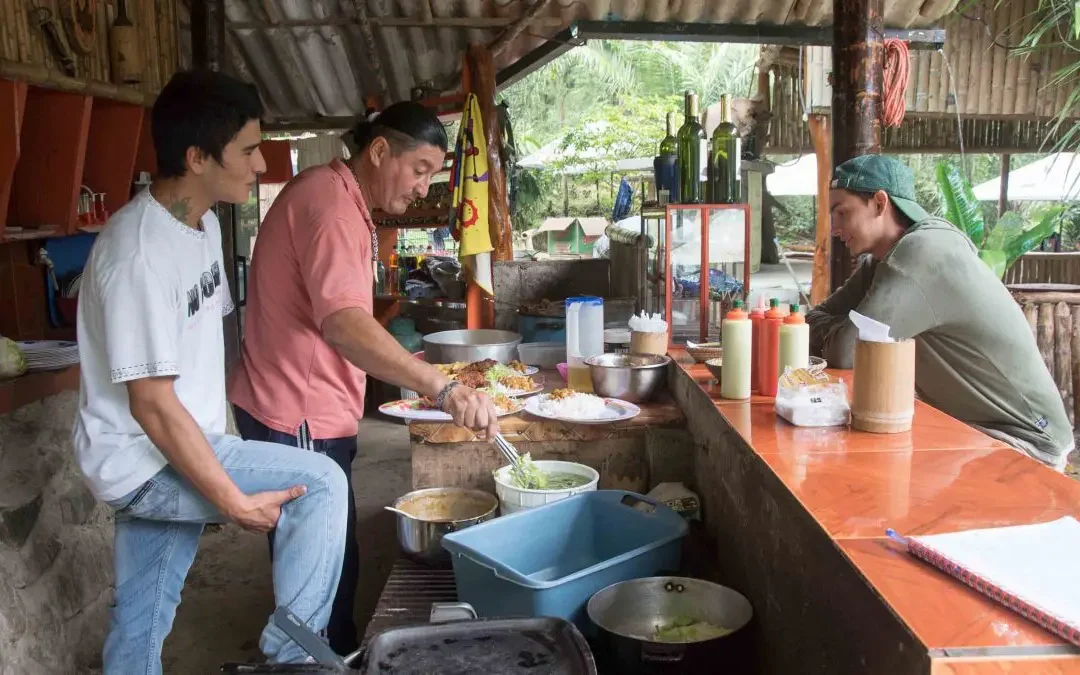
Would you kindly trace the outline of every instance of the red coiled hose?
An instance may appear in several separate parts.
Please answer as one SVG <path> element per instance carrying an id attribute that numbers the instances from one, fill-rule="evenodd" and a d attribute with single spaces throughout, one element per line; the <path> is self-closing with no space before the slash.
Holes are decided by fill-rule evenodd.
<path id="1" fill-rule="evenodd" d="M 909 79 L 909 49 L 907 43 L 899 39 L 891 38 L 884 41 L 885 54 L 885 61 L 883 69 L 884 89 L 884 101 L 883 120 L 886 127 L 900 127 L 905 115 L 906 104 L 905 97 Z"/>

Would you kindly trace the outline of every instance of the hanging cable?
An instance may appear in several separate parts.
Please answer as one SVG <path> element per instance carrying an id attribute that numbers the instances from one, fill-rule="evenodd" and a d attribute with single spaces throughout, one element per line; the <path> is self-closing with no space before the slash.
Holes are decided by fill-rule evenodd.
<path id="1" fill-rule="evenodd" d="M 899 39 L 891 38 L 884 41 L 885 61 L 883 69 L 884 89 L 884 103 L 883 120 L 886 127 L 898 128 L 902 124 L 906 109 L 906 92 L 909 81 L 909 49 L 907 43 Z"/>

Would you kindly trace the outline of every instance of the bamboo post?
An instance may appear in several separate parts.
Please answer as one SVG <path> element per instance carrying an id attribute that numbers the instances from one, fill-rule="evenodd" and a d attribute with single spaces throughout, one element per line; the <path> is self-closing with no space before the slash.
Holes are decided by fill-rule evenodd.
<path id="1" fill-rule="evenodd" d="M 1054 305 L 1048 302 L 1039 304 L 1036 338 L 1039 351 L 1044 363 L 1051 374 L 1055 374 L 1054 359 Z"/>
<path id="2" fill-rule="evenodd" d="M 1001 155 L 1000 186 L 998 204 L 998 217 L 1004 214 L 1008 207 L 1008 192 L 1009 176 L 1011 165 L 1011 155 L 1007 154 Z"/>
<path id="3" fill-rule="evenodd" d="M 821 302 L 827 297 L 829 289 L 829 247 L 830 241 L 829 186 L 832 163 L 831 155 L 832 145 L 830 122 L 830 116 L 823 114 L 811 114 L 809 121 L 810 133 L 816 157 L 817 169 L 817 199 L 815 237 L 815 248 L 813 262 L 810 302 L 815 305 Z"/>
<path id="4" fill-rule="evenodd" d="M 1031 330 L 1033 335 L 1037 335 L 1037 329 L 1038 307 L 1035 303 L 1028 302 L 1023 305 L 1023 312 Z"/>
<path id="5" fill-rule="evenodd" d="M 1080 420 L 1080 396 L 1076 395 L 1080 392 L 1080 304 L 1072 307 L 1071 355 L 1073 359 L 1071 366 L 1073 405 L 1069 408 L 1070 418 L 1075 427 L 1076 420 Z"/>
<path id="6" fill-rule="evenodd" d="M 1074 417 L 1074 402 L 1072 341 L 1074 337 L 1071 311 L 1068 304 L 1060 301 L 1055 307 L 1054 348 L 1054 378 L 1072 424 Z"/>
<path id="7" fill-rule="evenodd" d="M 881 102 L 883 83 L 882 71 L 884 52 L 883 0 L 833 0 L 834 29 L 832 106 L 833 126 L 833 162 L 835 166 L 856 156 L 881 153 Z M 847 280 L 852 270 L 851 254 L 841 240 L 834 237 L 831 244 L 831 261 L 830 284 L 834 291 Z"/>

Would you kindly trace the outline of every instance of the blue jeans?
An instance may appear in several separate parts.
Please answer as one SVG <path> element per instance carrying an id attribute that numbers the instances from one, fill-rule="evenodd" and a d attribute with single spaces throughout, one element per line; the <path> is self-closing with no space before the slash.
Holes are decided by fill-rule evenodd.
<path id="1" fill-rule="evenodd" d="M 330 646 L 338 654 L 345 655 L 354 652 L 359 646 L 358 630 L 353 617 L 356 591 L 359 578 L 359 547 L 356 536 L 356 518 L 355 499 L 351 475 L 351 466 L 357 454 L 357 436 L 327 439 L 311 439 L 305 422 L 294 436 L 267 427 L 241 408 L 234 405 L 232 409 L 239 434 L 244 440 L 278 443 L 306 451 L 312 451 L 326 456 L 335 461 L 343 470 L 348 486 L 345 506 L 346 514 L 346 539 L 339 583 L 326 631 L 326 636 Z M 273 530 L 269 534 L 270 556 L 273 561 L 275 534 Z"/>
<path id="2" fill-rule="evenodd" d="M 115 594 L 104 651 L 104 675 L 160 675 L 162 643 L 171 629 L 183 584 L 197 549 L 204 524 L 226 522 L 224 517 L 169 465 L 133 492 L 108 504 L 116 510 L 114 554 Z M 317 633 L 326 628 L 338 582 L 345 539 L 345 504 L 347 484 L 341 469 L 331 460 L 316 453 L 298 453 L 294 448 L 219 435 L 207 438 L 219 460 L 239 488 L 247 494 L 286 489 L 299 483 L 308 487 L 305 495 L 283 505 L 276 529 L 273 574 L 275 605 L 287 607 Z M 271 617 L 260 638 L 260 648 L 271 663 L 301 663 L 308 655 L 276 626 Z"/>

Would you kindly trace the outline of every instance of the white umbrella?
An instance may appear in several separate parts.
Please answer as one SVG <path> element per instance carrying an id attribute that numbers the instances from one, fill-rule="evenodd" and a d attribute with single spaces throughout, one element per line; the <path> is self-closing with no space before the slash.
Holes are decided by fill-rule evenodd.
<path id="1" fill-rule="evenodd" d="M 773 172 L 766 176 L 766 187 L 768 192 L 774 196 L 817 196 L 817 164 L 815 154 L 803 156 L 792 162 L 776 165 Z"/>
<path id="2" fill-rule="evenodd" d="M 1056 153 L 1027 165 L 1010 171 L 1008 178 L 1008 188 L 1007 201 L 1080 201 L 1080 153 Z M 973 187 L 975 198 L 981 201 L 998 201 L 1000 194 L 1000 176 Z"/>

